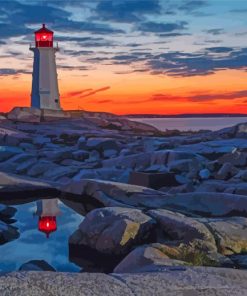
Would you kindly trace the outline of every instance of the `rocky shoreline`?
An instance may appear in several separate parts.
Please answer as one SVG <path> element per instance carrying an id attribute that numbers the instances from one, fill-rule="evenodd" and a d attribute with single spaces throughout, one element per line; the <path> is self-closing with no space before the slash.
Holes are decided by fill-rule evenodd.
<path id="1" fill-rule="evenodd" d="M 42 272 L 42 280 L 37 278 L 39 273 L 25 272 L 2 275 L 0 281 L 6 281 L 6 291 L 13 291 L 4 295 L 29 295 L 26 289 L 26 294 L 12 294 L 23 286 L 22 277 L 31 282 L 40 289 L 40 294 L 29 291 L 30 295 L 43 295 L 46 291 L 41 287 L 46 286 L 51 295 L 66 295 L 67 287 L 64 283 L 64 292 L 58 294 L 51 284 L 58 287 L 62 277 L 79 285 L 86 281 L 88 286 L 92 285 L 94 276 L 100 282 L 105 276 L 109 293 L 104 295 L 122 295 L 122 288 L 126 295 L 163 295 L 165 289 L 165 295 L 246 295 L 247 241 L 247 122 L 215 132 L 181 133 L 174 131 L 160 132 L 156 128 L 107 113 L 73 112 L 55 112 L 25 108 L 17 108 L 0 118 L 0 204 L 0 243 L 5 243 L 18 237 L 18 230 L 11 226 L 11 219 L 16 211 L 9 205 L 12 199 L 20 203 L 30 200 L 57 197 L 86 217 L 71 236 L 68 243 L 75 257 L 70 260 L 80 259 L 83 267 L 83 274 L 77 275 Z M 93 288 L 82 288 L 70 295 L 100 295 L 100 285 Z M 120 284 L 125 285 L 118 288 L 114 294 L 109 287 Z M 16 278 L 16 286 L 11 284 L 12 278 Z M 87 272 L 105 272 L 88 274 Z M 119 284 L 109 283 L 113 280 Z"/>

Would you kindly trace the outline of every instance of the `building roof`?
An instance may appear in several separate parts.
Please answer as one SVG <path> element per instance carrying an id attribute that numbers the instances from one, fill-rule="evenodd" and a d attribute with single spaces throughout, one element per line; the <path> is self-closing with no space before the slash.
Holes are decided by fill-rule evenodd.
<path id="1" fill-rule="evenodd" d="M 54 32 L 50 30 L 45 27 L 45 24 L 43 24 L 41 29 L 40 29 L 34 32 L 36 33 L 34 34 L 39 33 L 50 33 L 51 34 L 52 33 L 53 35 Z"/>

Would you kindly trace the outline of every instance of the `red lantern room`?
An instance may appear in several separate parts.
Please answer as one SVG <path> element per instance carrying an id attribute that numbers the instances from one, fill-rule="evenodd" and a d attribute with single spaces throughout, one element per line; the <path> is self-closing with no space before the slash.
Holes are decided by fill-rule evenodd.
<path id="1" fill-rule="evenodd" d="M 45 233 L 47 238 L 49 238 L 50 233 L 55 231 L 57 230 L 56 217 L 57 216 L 40 216 L 39 218 L 38 227 L 39 231 L 43 232 Z"/>
<path id="2" fill-rule="evenodd" d="M 49 30 L 45 27 L 45 24 L 43 24 L 43 27 L 37 31 L 35 31 L 35 39 L 36 47 L 53 47 L 53 31 Z"/>

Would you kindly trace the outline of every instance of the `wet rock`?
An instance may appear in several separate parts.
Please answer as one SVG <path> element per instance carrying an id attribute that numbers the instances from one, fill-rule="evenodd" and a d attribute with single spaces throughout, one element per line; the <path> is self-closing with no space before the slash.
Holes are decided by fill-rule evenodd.
<path id="1" fill-rule="evenodd" d="M 0 245 L 3 244 L 4 244 L 15 239 L 19 237 L 20 234 L 19 233 L 16 227 L 3 223 L 5 222 L 0 221 Z"/>
<path id="2" fill-rule="evenodd" d="M 237 267 L 243 269 L 247 269 L 247 254 L 245 253 L 246 254 L 238 255 L 234 255 L 230 256 L 230 259 L 234 262 Z"/>
<path id="3" fill-rule="evenodd" d="M 19 271 L 56 271 L 52 266 L 45 261 L 43 260 L 32 260 L 25 263 L 20 266 Z"/>
<path id="4" fill-rule="evenodd" d="M 78 231 L 70 237 L 69 242 L 70 244 L 83 245 L 94 249 L 103 254 L 110 254 L 115 255 L 126 254 L 133 246 L 147 241 L 151 234 L 151 232 L 154 226 L 154 220 L 141 212 L 140 210 L 125 208 L 112 207 L 114 208 L 106 208 L 93 210 L 88 214 L 80 225 Z"/>

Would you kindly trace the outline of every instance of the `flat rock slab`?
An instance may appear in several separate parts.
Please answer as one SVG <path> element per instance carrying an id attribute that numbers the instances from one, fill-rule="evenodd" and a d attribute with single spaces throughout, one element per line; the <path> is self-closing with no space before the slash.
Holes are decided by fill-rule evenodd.
<path id="1" fill-rule="evenodd" d="M 174 211 L 178 211 L 190 214 L 194 214 L 198 215 L 211 217 L 230 216 L 247 216 L 247 196 L 227 193 L 203 192 L 192 192 L 190 193 L 185 193 L 177 194 L 171 197 L 167 197 L 163 202 L 164 208 L 168 208 Z"/>
<path id="2" fill-rule="evenodd" d="M 46 195 L 53 196 L 57 196 L 60 192 L 54 186 L 50 184 L 45 182 L 37 181 L 34 179 L 29 178 L 25 178 L 1 172 L 0 175 L 0 200 L 4 202 L 12 198 L 19 198 L 38 197 Z"/>
<path id="3" fill-rule="evenodd" d="M 85 197 L 89 197 L 103 204 L 102 206 L 112 207 L 117 206 L 125 206 L 140 208 L 147 208 L 151 209 L 162 208 L 162 205 L 166 204 L 166 198 L 170 196 L 160 191 L 155 190 L 140 186 L 108 181 L 97 180 L 87 179 L 82 180 L 74 180 L 62 187 L 61 190 L 65 195 L 73 195 L 76 201 L 83 202 Z"/>
<path id="4" fill-rule="evenodd" d="M 247 296 L 247 272 L 233 269 L 194 267 L 186 267 L 186 270 L 176 270 L 172 267 L 168 267 L 164 272 L 155 273 L 121 274 L 107 274 L 83 273 L 79 274 L 73 273 L 41 272 L 17 272 L 6 274 L 0 276 L 0 295 L 9 296 L 69 296 L 100 296 L 104 295 L 111 296 L 169 296 Z"/>

